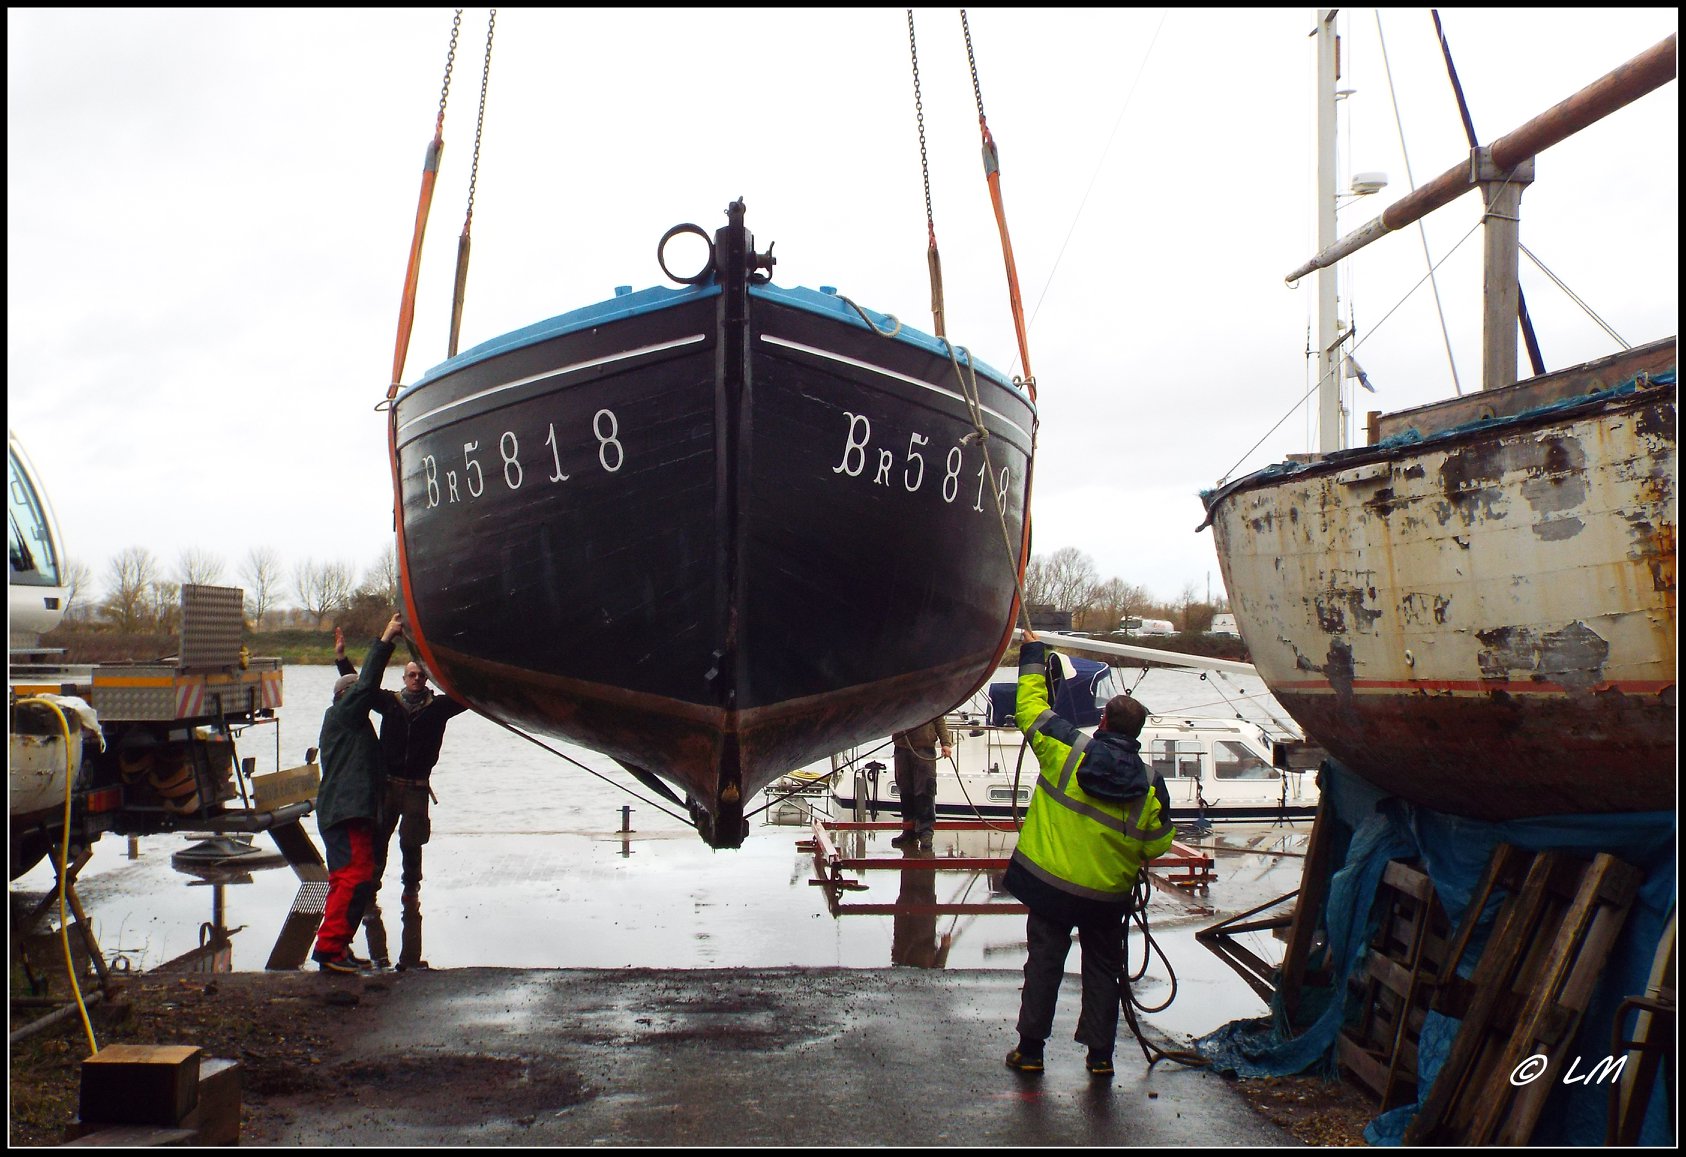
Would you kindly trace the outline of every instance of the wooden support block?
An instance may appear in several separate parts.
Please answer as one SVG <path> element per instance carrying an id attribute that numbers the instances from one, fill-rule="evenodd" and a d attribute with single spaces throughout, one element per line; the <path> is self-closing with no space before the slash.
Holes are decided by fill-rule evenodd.
<path id="1" fill-rule="evenodd" d="M 1343 1034 L 1337 1038 L 1337 1054 L 1340 1062 L 1378 1101 L 1384 1094 L 1387 1081 L 1387 1061 Z"/>
<path id="2" fill-rule="evenodd" d="M 1313 938 L 1323 922 L 1334 842 L 1332 809 L 1319 808 L 1309 840 L 1299 893 L 1287 939 L 1277 987 L 1290 1025 L 1295 1020 L 1303 988 L 1314 971 L 1323 979 L 1316 983 L 1327 984 L 1327 952 L 1321 953 L 1316 960 L 1310 959 Z"/>
<path id="3" fill-rule="evenodd" d="M 185 1146 L 194 1145 L 195 1133 L 190 1129 L 134 1124 L 99 1127 L 65 1142 L 65 1146 L 100 1146 L 123 1147 Z"/>
<path id="4" fill-rule="evenodd" d="M 197 1105 L 181 1120 L 182 1127 L 194 1130 L 195 1136 L 194 1144 L 202 1146 L 231 1146 L 239 1144 L 241 1112 L 240 1064 L 233 1059 L 214 1058 L 203 1061 L 200 1071 Z"/>
<path id="5" fill-rule="evenodd" d="M 176 1126 L 194 1109 L 198 1094 L 202 1050 L 195 1046 L 108 1045 L 82 1062 L 79 1111 L 83 1123 Z"/>
<path id="6" fill-rule="evenodd" d="M 321 776 L 319 766 L 314 763 L 257 775 L 251 778 L 254 806 L 261 811 L 270 811 L 292 804 L 315 799 L 320 785 Z"/>

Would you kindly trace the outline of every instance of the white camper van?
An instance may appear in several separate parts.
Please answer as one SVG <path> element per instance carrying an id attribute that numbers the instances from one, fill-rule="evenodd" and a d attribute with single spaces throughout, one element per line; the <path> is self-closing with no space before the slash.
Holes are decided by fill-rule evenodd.
<path id="1" fill-rule="evenodd" d="M 1234 614 L 1220 613 L 1214 615 L 1207 633 L 1211 635 L 1240 638 Z"/>

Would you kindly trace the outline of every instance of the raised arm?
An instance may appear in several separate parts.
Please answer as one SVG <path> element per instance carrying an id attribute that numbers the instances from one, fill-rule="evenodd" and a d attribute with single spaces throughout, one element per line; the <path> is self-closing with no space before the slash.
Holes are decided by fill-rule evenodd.
<path id="1" fill-rule="evenodd" d="M 338 673 L 342 675 L 356 673 L 356 669 L 346 656 L 344 630 L 336 625 L 334 633 L 335 637 L 335 665 Z"/>
<path id="2" fill-rule="evenodd" d="M 375 694 L 379 689 L 380 680 L 395 647 L 395 640 L 402 630 L 402 618 L 395 612 L 379 640 L 370 647 L 357 682 L 347 689 L 341 700 L 352 710 L 366 711 L 374 705 Z"/>

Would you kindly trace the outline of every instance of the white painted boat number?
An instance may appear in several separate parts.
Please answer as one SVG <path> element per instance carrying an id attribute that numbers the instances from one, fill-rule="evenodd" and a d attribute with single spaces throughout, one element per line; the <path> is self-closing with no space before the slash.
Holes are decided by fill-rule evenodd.
<path id="1" fill-rule="evenodd" d="M 871 444 L 871 423 L 867 416 L 844 412 L 849 423 L 841 460 L 831 471 L 853 478 L 865 476 Z M 918 492 L 925 479 L 925 459 L 920 447 L 929 445 L 930 438 L 914 431 L 910 436 L 899 481 L 907 493 Z M 961 475 L 966 466 L 963 446 L 956 444 L 947 451 L 941 488 L 944 501 L 952 505 L 959 493 Z M 876 467 L 871 480 L 874 485 L 892 486 L 892 475 L 897 464 L 894 450 L 881 446 L 876 449 Z M 1004 464 L 1000 471 L 995 504 L 1004 515 L 1011 469 Z M 980 464 L 977 471 L 978 484 L 973 511 L 982 512 L 988 480 L 988 464 Z"/>
<path id="2" fill-rule="evenodd" d="M 597 458 L 602 469 L 610 474 L 619 471 L 625 460 L 625 449 L 619 438 L 618 419 L 611 409 L 597 410 L 591 422 L 597 442 Z M 458 470 L 452 467 L 441 470 L 438 458 L 431 453 L 421 457 L 429 508 L 463 501 Z M 526 472 L 519 459 L 519 439 L 515 432 L 506 430 L 499 437 L 497 450 L 501 463 L 503 481 L 509 491 L 519 490 L 525 480 Z M 485 471 L 481 463 L 482 444 L 478 440 L 463 443 L 461 481 L 470 499 L 481 497 L 485 488 Z M 562 471 L 560 445 L 554 424 L 550 422 L 544 444 L 549 450 L 547 480 L 552 483 L 567 482 L 572 476 Z"/>
<path id="3" fill-rule="evenodd" d="M 504 430 L 497 439 L 495 463 L 479 439 L 462 443 L 461 464 L 442 465 L 435 453 L 420 457 L 428 508 L 480 498 L 486 490 L 488 465 L 509 491 L 519 490 L 528 478 L 529 466 L 521 464 L 519 436 L 512 430 Z M 927 479 L 926 450 L 931 438 L 919 432 L 910 433 L 907 448 L 899 463 L 893 449 L 873 446 L 871 423 L 865 415 L 844 412 L 848 422 L 842 459 L 830 472 L 851 478 L 867 478 L 869 461 L 873 461 L 870 483 L 887 487 L 899 486 L 908 493 L 919 492 Z M 605 473 L 617 473 L 626 462 L 626 448 L 621 441 L 618 417 L 605 407 L 594 414 L 592 424 L 598 464 Z M 994 495 L 990 493 L 987 463 L 977 466 L 973 511 L 983 512 L 987 496 L 1000 512 L 1005 513 L 1011 475 L 1009 465 L 1001 466 Z M 962 477 L 968 473 L 964 446 L 951 445 L 943 461 L 940 489 L 943 501 L 952 505 L 961 494 Z M 563 472 L 561 441 L 552 422 L 543 443 L 548 452 L 537 465 L 549 468 L 542 476 L 550 483 L 568 482 L 573 475 Z"/>

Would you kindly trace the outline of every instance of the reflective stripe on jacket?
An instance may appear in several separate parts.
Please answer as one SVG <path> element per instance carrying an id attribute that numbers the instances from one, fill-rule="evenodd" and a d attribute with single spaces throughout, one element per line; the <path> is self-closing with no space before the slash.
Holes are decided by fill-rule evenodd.
<path id="1" fill-rule="evenodd" d="M 1079 899 L 1115 905 L 1127 900 L 1143 863 L 1167 851 L 1176 832 L 1164 814 L 1163 801 L 1142 770 L 1139 794 L 1120 802 L 1091 795 L 1078 782 L 1077 772 L 1093 739 L 1050 710 L 1045 669 L 1045 645 L 1038 642 L 1022 646 L 1016 700 L 1016 723 L 1026 734 L 1039 763 L 1038 783 L 1019 836 L 1013 862 L 1040 882 Z"/>

